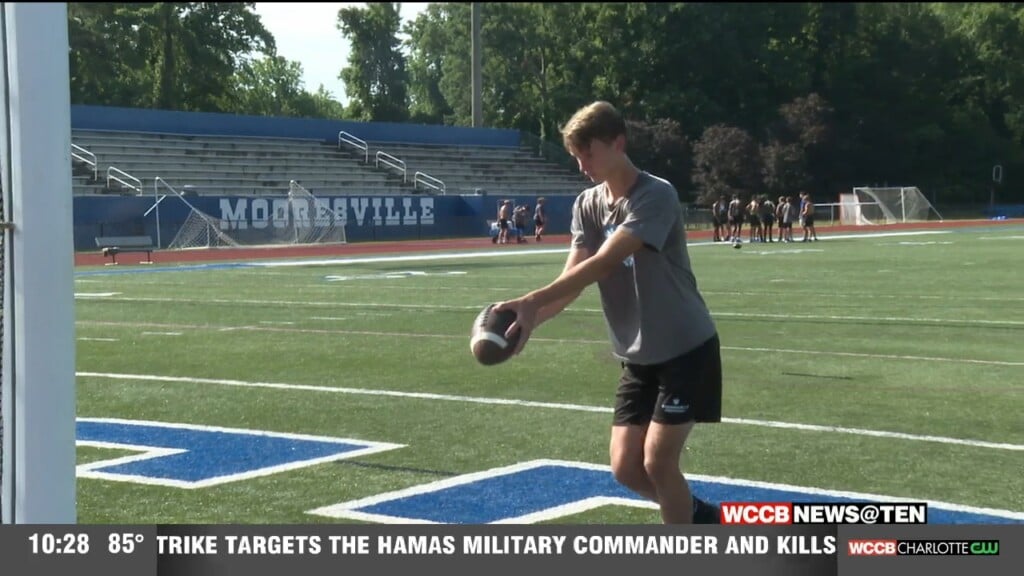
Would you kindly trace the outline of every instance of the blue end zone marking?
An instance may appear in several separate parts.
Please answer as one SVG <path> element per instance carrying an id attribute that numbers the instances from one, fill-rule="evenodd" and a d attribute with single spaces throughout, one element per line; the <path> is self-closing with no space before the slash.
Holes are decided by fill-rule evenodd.
<path id="1" fill-rule="evenodd" d="M 247 263 L 219 263 L 215 264 L 207 264 L 159 267 L 137 267 L 129 268 L 88 270 L 75 272 L 74 277 L 118 275 L 125 274 L 138 274 L 162 272 L 173 272 L 207 270 L 220 270 L 255 267 L 257 264 Z"/>
<path id="2" fill-rule="evenodd" d="M 504 521 L 564 506 L 562 513 L 552 513 L 552 518 L 572 513 L 572 504 L 591 498 L 599 497 L 620 498 L 642 504 L 648 503 L 616 482 L 607 468 L 584 465 L 542 463 L 538 465 L 527 463 L 515 470 L 502 469 L 469 475 L 469 482 L 456 478 L 377 497 L 330 507 L 312 513 L 339 517 L 352 516 L 399 522 L 430 522 L 452 524 L 480 524 Z M 765 487 L 736 480 L 708 480 L 690 478 L 689 483 L 694 494 L 710 502 L 882 502 L 871 495 L 833 495 L 824 490 L 808 489 L 802 491 L 797 487 Z M 1024 513 L 1007 512 L 1005 516 L 978 511 L 960 510 L 961 506 L 929 503 L 928 522 L 934 524 L 1024 524 Z M 892 498 L 891 501 L 915 501 L 910 498 Z"/>
<path id="3" fill-rule="evenodd" d="M 141 454 L 78 466 L 79 476 L 190 488 L 208 486 L 365 454 L 399 447 L 399 445 L 338 439 L 312 437 L 150 422 L 114 421 L 80 419 L 77 423 L 77 441 L 85 445 L 133 450 Z"/>
<path id="4" fill-rule="evenodd" d="M 379 504 L 356 509 L 360 512 L 452 524 L 483 524 L 526 515 L 593 497 L 604 496 L 639 500 L 636 495 L 619 485 L 609 472 L 559 466 L 541 466 L 536 468 L 488 478 L 439 490 L 383 502 Z"/>

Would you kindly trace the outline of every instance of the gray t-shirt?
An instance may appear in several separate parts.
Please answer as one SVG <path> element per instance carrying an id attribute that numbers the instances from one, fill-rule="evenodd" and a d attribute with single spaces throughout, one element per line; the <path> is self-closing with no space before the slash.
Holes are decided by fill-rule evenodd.
<path id="1" fill-rule="evenodd" d="M 642 171 L 629 194 L 611 206 L 604 183 L 584 190 L 574 202 L 571 229 L 573 245 L 586 247 L 593 256 L 620 225 L 645 243 L 645 247 L 629 257 L 598 285 L 615 355 L 628 363 L 645 365 L 661 363 L 692 350 L 716 334 L 716 327 L 697 286 L 688 255 L 682 211 L 675 188 L 669 182 Z"/>

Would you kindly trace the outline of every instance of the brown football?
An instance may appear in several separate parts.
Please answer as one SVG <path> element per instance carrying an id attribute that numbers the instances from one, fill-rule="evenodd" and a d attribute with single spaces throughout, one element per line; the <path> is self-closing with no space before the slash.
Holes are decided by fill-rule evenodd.
<path id="1" fill-rule="evenodd" d="M 501 363 L 509 359 L 512 355 L 518 342 L 518 332 L 510 339 L 506 339 L 505 335 L 506 329 L 516 320 L 516 315 L 513 311 L 507 310 L 499 312 L 494 310 L 495 304 L 490 304 L 481 311 L 474 321 L 471 332 L 471 351 L 478 362 L 483 365 L 493 365 Z"/>

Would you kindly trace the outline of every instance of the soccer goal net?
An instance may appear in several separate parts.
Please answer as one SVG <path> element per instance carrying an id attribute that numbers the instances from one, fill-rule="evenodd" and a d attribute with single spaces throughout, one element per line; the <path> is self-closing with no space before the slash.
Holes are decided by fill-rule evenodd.
<path id="1" fill-rule="evenodd" d="M 848 194 L 840 194 L 840 220 L 842 224 L 855 225 L 870 225 L 924 221 L 932 219 L 942 220 L 942 216 L 938 212 L 917 187 L 858 187 Z"/>
<path id="2" fill-rule="evenodd" d="M 189 211 L 183 223 L 168 246 L 168 249 L 176 250 L 198 248 L 229 247 L 239 246 L 238 242 L 223 232 L 224 224 L 219 220 L 197 208 L 180 193 L 157 176 L 154 182 L 155 196 L 159 185 L 171 192 L 170 196 L 174 196 L 186 205 Z M 155 198 L 154 204 L 144 216 L 149 214 L 151 210 L 158 209 L 164 197 Z M 160 224 L 158 219 L 157 223 L 158 229 Z"/>
<path id="3" fill-rule="evenodd" d="M 346 243 L 345 222 L 338 218 L 327 199 L 319 199 L 295 181 L 291 181 L 288 194 L 288 203 L 291 214 L 291 226 L 295 244 L 309 244 Z"/>
<path id="4" fill-rule="evenodd" d="M 221 230 L 222 226 L 221 221 L 190 205 L 191 211 L 167 248 L 174 250 L 197 248 L 230 247 L 240 246 L 237 242 Z"/>
<path id="5" fill-rule="evenodd" d="M 248 223 L 218 219 L 197 208 L 182 195 L 164 182 L 159 182 L 184 203 L 190 211 L 167 248 L 177 249 L 252 246 L 275 246 L 323 244 L 343 244 L 347 242 L 344 219 L 331 208 L 329 199 L 319 199 L 295 181 L 291 181 L 286 198 L 257 198 L 252 200 L 252 221 Z M 164 198 L 157 198 L 154 207 L 158 205 Z"/>

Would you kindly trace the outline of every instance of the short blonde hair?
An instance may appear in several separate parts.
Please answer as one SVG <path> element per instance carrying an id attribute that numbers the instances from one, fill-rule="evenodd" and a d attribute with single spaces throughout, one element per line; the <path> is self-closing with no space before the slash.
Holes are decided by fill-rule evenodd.
<path id="1" fill-rule="evenodd" d="M 593 140 L 600 140 L 604 142 L 610 142 L 619 136 L 626 134 L 626 123 L 619 111 L 611 104 L 605 101 L 596 101 L 578 110 L 566 123 L 560 130 L 565 148 L 570 151 L 575 150 L 587 150 Z"/>

